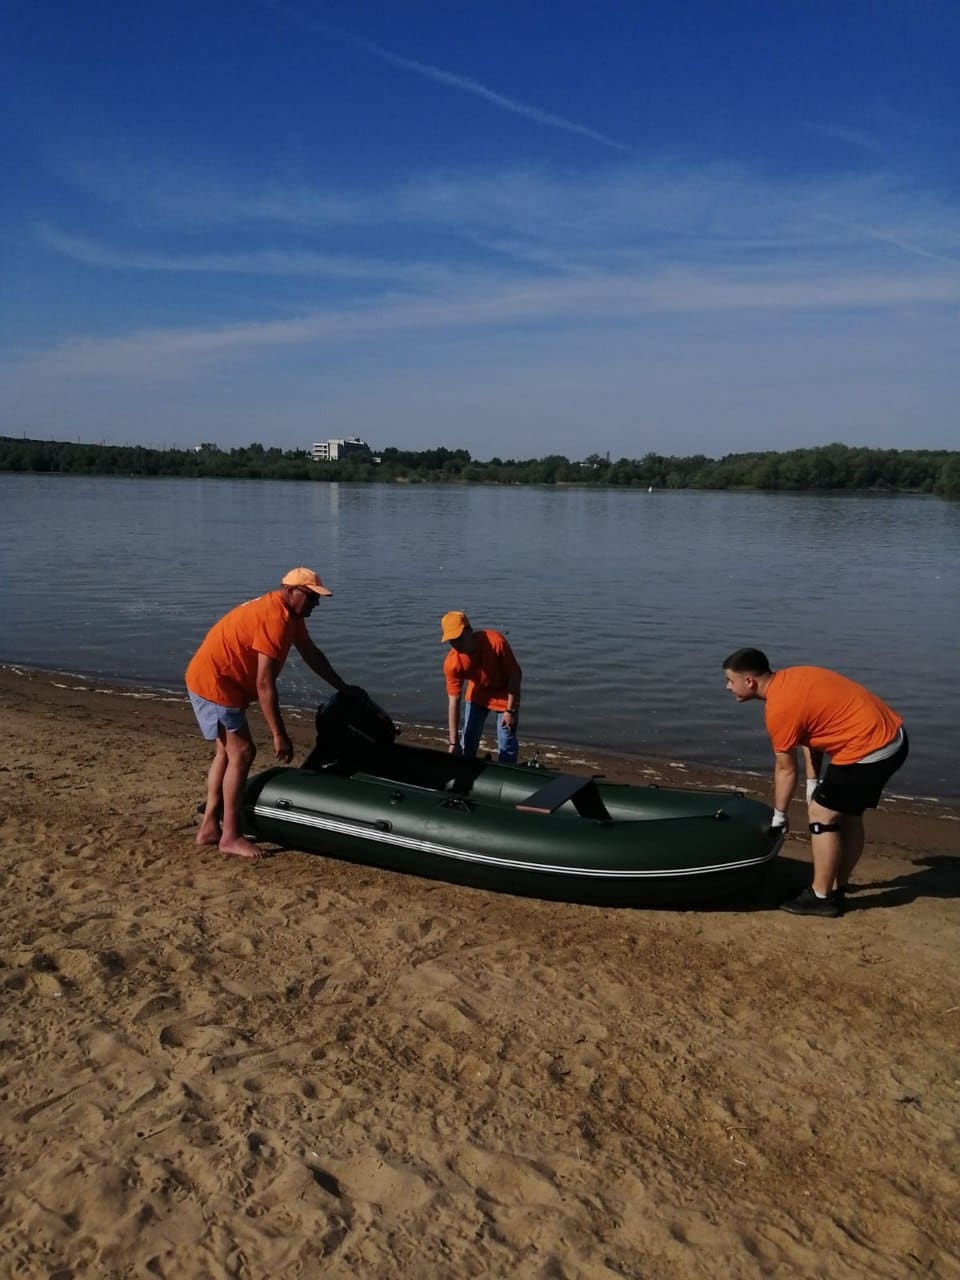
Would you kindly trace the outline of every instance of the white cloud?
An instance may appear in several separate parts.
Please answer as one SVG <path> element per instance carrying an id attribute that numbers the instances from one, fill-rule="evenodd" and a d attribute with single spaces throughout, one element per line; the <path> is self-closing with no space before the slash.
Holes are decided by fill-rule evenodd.
<path id="1" fill-rule="evenodd" d="M 259 439 L 266 419 L 279 442 L 297 443 L 296 420 L 313 421 L 310 404 L 335 406 L 338 423 L 385 443 L 453 442 L 453 431 L 503 432 L 492 452 L 504 453 L 520 430 L 540 431 L 525 452 L 571 451 L 591 412 L 611 425 L 607 447 L 626 453 L 640 407 L 671 428 L 652 446 L 671 452 L 699 420 L 720 422 L 732 448 L 763 432 L 770 415 L 799 432 L 805 422 L 829 424 L 827 439 L 868 431 L 871 421 L 895 445 L 922 418 L 920 429 L 943 430 L 958 383 L 953 369 L 960 313 L 959 222 L 950 202 L 881 173 L 822 181 L 774 181 L 732 168 L 687 169 L 630 164 L 587 175 L 524 170 L 432 174 L 371 193 L 213 182 L 185 217 L 174 196 L 192 186 L 190 174 L 152 175 L 164 218 L 151 224 L 135 216 L 134 177 L 95 190 L 108 205 L 94 235 L 47 224 L 40 233 L 56 272 L 66 257 L 89 268 L 89 280 L 137 301 L 137 322 L 104 335 L 58 306 L 59 329 L 48 340 L 5 351 L 0 410 L 13 431 L 43 421 L 100 421 L 99 437 L 138 403 L 143 421 L 169 419 L 189 438 Z M 211 294 L 202 274 L 245 275 L 243 303 Z M 174 429 L 156 427 L 154 439 L 170 439 Z M 136 290 L 122 276 L 140 272 Z"/>
<path id="2" fill-rule="evenodd" d="M 150 236 L 171 238 L 184 229 L 205 230 L 221 239 L 270 226 L 283 236 L 324 237 L 323 253 L 303 258 L 307 271 L 343 258 L 340 274 L 360 273 L 377 257 L 398 262 L 410 255 L 401 246 L 416 242 L 418 256 L 443 255 L 462 264 L 477 247 L 573 269 L 627 251 L 680 260 L 799 253 L 815 249 L 842 255 L 872 239 L 917 255 L 948 258 L 960 248 L 960 218 L 955 204 L 884 172 L 823 180 L 770 180 L 731 166 L 698 168 L 623 163 L 598 171 L 563 174 L 528 168 L 493 171 L 473 169 L 424 175 L 367 192 L 283 184 L 271 178 L 252 184 L 190 171 L 168 170 L 153 160 L 136 164 L 88 165 L 73 158 L 66 176 L 109 211 L 108 219 L 98 218 L 98 230 L 116 224 Z M 278 247 L 262 258 L 264 272 L 275 274 L 285 271 Z M 292 264 L 304 245 L 282 245 Z M 58 230 L 61 241 L 85 239 L 74 231 Z M 234 258 L 218 248 L 215 258 Z M 164 256 L 177 256 L 166 242 Z M 253 265 L 257 253 L 244 249 Z"/>
<path id="3" fill-rule="evenodd" d="M 832 138 L 846 143 L 853 147 L 860 148 L 874 154 L 878 154 L 884 152 L 884 144 L 879 138 L 864 131 L 837 125 L 827 124 L 810 121 L 803 122 L 805 128 L 822 136 Z"/>
<path id="4" fill-rule="evenodd" d="M 838 274 L 828 270 L 798 274 L 759 270 L 709 272 L 675 268 L 636 276 L 597 273 L 554 279 L 515 277 L 509 284 L 469 288 L 430 298 L 393 298 L 370 305 L 317 310 L 296 318 L 228 325 L 145 330 L 117 337 L 77 337 L 32 357 L 29 363 L 72 376 L 112 376 L 122 381 L 145 376 L 162 377 L 165 366 L 179 378 L 186 363 L 249 357 L 256 350 L 342 346 L 373 336 L 403 339 L 416 331 L 467 332 L 483 329 L 528 330 L 556 326 L 588 332 L 598 325 L 615 328 L 642 325 L 667 317 L 707 318 L 758 315 L 791 318 L 798 313 L 879 312 L 909 308 L 960 308 L 960 274 Z"/>
<path id="5" fill-rule="evenodd" d="M 152 372 L 145 346 L 142 367 L 127 379 L 118 378 L 112 360 L 97 374 L 88 361 L 81 377 L 41 367 L 4 378 L 0 395 L 32 410 L 23 421 L 35 433 L 98 439 L 189 443 L 212 438 L 227 446 L 255 439 L 288 447 L 311 443 L 321 424 L 336 423 L 336 434 L 356 432 L 376 445 L 468 447 L 475 456 L 533 456 L 555 451 L 579 458 L 597 448 L 632 457 L 652 449 L 669 454 L 791 447 L 834 440 L 898 447 L 952 447 L 955 398 L 948 373 L 954 365 L 956 327 L 857 314 L 844 327 L 744 325 L 722 314 L 712 326 L 694 330 L 655 323 L 640 331 L 527 332 L 522 339 L 502 327 L 459 333 L 421 331 L 399 342 L 392 333 L 358 347 L 320 344 L 298 360 L 289 352 L 247 351 L 228 376 L 209 377 L 202 363 L 187 361 L 178 380 L 165 380 L 176 362 L 164 358 Z"/>
<path id="6" fill-rule="evenodd" d="M 116 271 L 124 270 L 175 273 L 239 274 L 261 276 L 324 277 L 343 280 L 374 281 L 436 287 L 461 277 L 448 269 L 432 264 L 363 258 L 345 254 L 333 254 L 293 248 L 255 250 L 230 253 L 195 253 L 122 249 L 89 238 L 68 234 L 44 223 L 36 231 L 41 242 L 64 256 L 86 265 Z"/>

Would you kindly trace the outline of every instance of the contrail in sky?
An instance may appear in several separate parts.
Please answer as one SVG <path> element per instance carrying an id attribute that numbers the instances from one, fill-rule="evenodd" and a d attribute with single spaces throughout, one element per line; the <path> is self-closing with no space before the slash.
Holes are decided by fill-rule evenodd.
<path id="1" fill-rule="evenodd" d="M 630 147 L 598 131 L 498 93 L 471 79 L 394 53 L 372 42 L 327 25 L 314 22 L 275 0 L 268 0 L 270 7 L 303 25 L 366 52 L 390 64 L 452 88 L 471 94 L 500 108 L 547 126 L 560 129 L 583 136 L 620 151 L 631 151 Z"/>

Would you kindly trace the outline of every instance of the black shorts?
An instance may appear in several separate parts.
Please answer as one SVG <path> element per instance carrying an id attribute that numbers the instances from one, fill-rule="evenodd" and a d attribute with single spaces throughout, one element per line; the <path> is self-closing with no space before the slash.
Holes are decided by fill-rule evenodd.
<path id="1" fill-rule="evenodd" d="M 854 816 L 862 815 L 866 808 L 876 808 L 885 784 L 906 760 L 910 747 L 905 729 L 902 744 L 896 753 L 886 759 L 866 764 L 839 765 L 829 764 L 813 793 L 813 800 L 824 807 L 838 813 Z"/>

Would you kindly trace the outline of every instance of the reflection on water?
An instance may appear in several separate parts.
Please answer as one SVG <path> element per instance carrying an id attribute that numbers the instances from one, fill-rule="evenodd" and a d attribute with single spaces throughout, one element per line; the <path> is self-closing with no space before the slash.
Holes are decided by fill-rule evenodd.
<path id="1" fill-rule="evenodd" d="M 934 499 L 825 495 L 679 493 L 635 491 L 94 478 L 0 475 L 1 659 L 174 687 L 205 629 L 231 605 L 274 586 L 286 569 L 301 562 L 315 567 L 336 592 L 314 612 L 310 632 L 344 676 L 366 685 L 398 719 L 445 724 L 438 617 L 450 608 L 465 608 L 475 623 L 504 630 L 525 669 L 523 726 L 528 736 L 717 764 L 765 768 L 769 760 L 760 704 L 737 706 L 725 691 L 719 663 L 730 650 L 748 643 L 765 649 L 776 667 L 804 661 L 832 666 L 873 688 L 905 716 L 911 733 L 911 757 L 896 785 L 902 791 L 958 797 L 957 642 L 960 619 L 960 507 Z M 317 700 L 318 684 L 294 654 L 282 678 L 282 697 L 307 706 Z"/>

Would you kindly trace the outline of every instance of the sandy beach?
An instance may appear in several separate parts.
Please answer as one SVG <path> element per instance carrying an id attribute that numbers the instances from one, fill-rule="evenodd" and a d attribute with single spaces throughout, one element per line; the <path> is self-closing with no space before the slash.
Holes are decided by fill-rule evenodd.
<path id="1" fill-rule="evenodd" d="M 0 670 L 0 1048 L 0 1275 L 14 1277 L 441 1277 L 960 1276 L 958 1103 L 960 811 L 931 801 L 891 800 L 868 819 L 868 846 L 843 920 L 800 919 L 774 909 L 779 897 L 808 878 L 809 840 L 793 834 L 760 901 L 686 911 L 599 909 L 483 893 L 288 851 L 249 865 L 194 846 L 196 811 L 210 757 L 185 700 L 8 667 Z M 569 754 L 570 768 L 630 780 L 716 784 L 710 771 Z M 287 718 L 301 761 L 311 742 L 311 715 Z M 767 800 L 766 778 L 721 776 Z M 262 722 L 252 715 L 263 768 L 271 762 Z"/>

